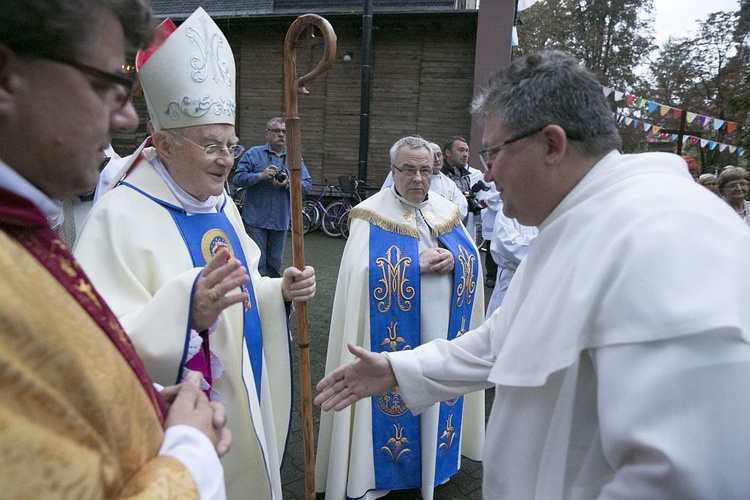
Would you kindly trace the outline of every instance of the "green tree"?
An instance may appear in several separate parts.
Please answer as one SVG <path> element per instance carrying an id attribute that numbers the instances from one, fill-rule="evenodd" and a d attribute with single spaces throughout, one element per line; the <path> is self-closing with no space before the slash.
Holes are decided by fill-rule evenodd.
<path id="1" fill-rule="evenodd" d="M 748 105 L 750 101 L 750 89 L 747 85 L 748 69 L 742 45 L 743 36 L 738 35 L 740 12 L 717 12 L 709 15 L 701 24 L 696 36 L 670 40 L 662 48 L 659 56 L 650 68 L 649 79 L 650 87 L 645 91 L 672 105 L 701 115 L 742 124 L 746 124 Z M 741 130 L 730 134 L 726 125 L 716 129 L 710 123 L 702 127 L 697 120 L 690 124 L 686 124 L 686 133 L 720 143 L 747 147 L 748 143 Z M 691 154 L 701 157 L 704 167 L 724 165 L 730 163 L 737 163 L 737 156 L 726 150 L 722 152 L 718 147 L 712 150 L 708 148 L 691 148 Z M 669 124 L 675 127 L 680 124 Z"/>
<path id="2" fill-rule="evenodd" d="M 631 89 L 640 83 L 640 78 L 633 68 L 646 63 L 649 52 L 653 49 L 653 31 L 651 27 L 653 6 L 652 0 L 543 0 L 521 13 L 523 24 L 517 28 L 521 45 L 517 49 L 518 53 L 527 53 L 545 49 L 556 49 L 568 51 L 581 59 L 586 66 L 597 74 L 603 84 Z"/>

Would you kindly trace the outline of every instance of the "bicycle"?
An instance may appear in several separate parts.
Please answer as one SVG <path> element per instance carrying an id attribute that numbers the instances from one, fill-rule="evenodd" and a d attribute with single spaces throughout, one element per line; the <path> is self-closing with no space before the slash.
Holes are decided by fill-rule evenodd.
<path id="1" fill-rule="evenodd" d="M 348 239 L 349 232 L 348 215 L 353 205 L 362 201 L 356 187 L 362 183 L 349 176 L 339 176 L 339 187 L 331 185 L 324 179 L 326 186 L 316 200 L 307 200 L 303 206 L 303 232 L 306 233 L 321 227 L 326 235 L 333 237 L 343 236 Z M 336 190 L 344 194 L 340 198 L 330 202 L 326 206 L 323 202 L 324 199 L 337 196 Z"/>

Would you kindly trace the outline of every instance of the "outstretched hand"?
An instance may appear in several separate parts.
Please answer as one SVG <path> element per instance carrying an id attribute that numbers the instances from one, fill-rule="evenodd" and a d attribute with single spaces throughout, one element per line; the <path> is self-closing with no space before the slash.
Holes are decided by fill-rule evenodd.
<path id="1" fill-rule="evenodd" d="M 348 343 L 347 348 L 357 358 L 354 362 L 341 366 L 333 371 L 316 385 L 316 389 L 319 393 L 314 400 L 315 404 L 321 406 L 324 411 L 332 410 L 339 411 L 365 397 L 381 394 L 391 389 L 398 384 L 389 361 L 385 356 Z"/>

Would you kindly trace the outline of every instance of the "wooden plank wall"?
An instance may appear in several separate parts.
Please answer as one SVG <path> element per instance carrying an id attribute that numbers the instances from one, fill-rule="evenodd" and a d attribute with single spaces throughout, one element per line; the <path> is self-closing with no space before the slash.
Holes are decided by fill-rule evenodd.
<path id="1" fill-rule="evenodd" d="M 417 15 L 374 15 L 372 81 L 367 186 L 379 186 L 387 174 L 389 163 L 388 152 L 393 142 L 405 135 L 418 134 L 441 145 L 446 137 L 456 134 L 468 137 L 470 128 L 469 106 L 472 96 L 476 31 L 476 14 L 444 13 Z M 315 183 L 323 183 L 323 178 L 336 185 L 339 175 L 357 175 L 359 154 L 361 51 L 361 15 L 327 17 L 336 31 L 338 42 L 337 56 L 331 71 L 307 85 L 310 95 L 300 95 L 298 103 L 302 134 L 302 155 Z M 284 116 L 283 89 L 283 45 L 286 32 L 294 18 L 229 18 L 217 21 L 233 48 L 238 70 L 237 100 L 238 104 L 237 133 L 241 143 L 248 148 L 265 142 L 265 124 L 272 116 Z M 119 154 L 129 154 L 145 136 L 146 111 L 142 99 L 135 98 L 135 102 L 143 123 L 135 134 L 120 134 L 112 139 Z M 322 37 L 318 36 L 320 43 L 311 50 L 301 46 L 297 52 L 298 77 L 306 73 L 322 56 Z M 351 62 L 344 62 L 342 56 L 347 52 L 353 53 Z"/>

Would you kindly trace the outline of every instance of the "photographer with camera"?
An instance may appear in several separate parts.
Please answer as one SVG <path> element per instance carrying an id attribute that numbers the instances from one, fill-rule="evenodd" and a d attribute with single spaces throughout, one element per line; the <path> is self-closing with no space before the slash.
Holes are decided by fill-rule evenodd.
<path id="1" fill-rule="evenodd" d="M 484 206 L 476 197 L 477 191 L 484 190 L 482 186 L 483 173 L 477 169 L 468 166 L 469 148 L 467 141 L 462 136 L 451 136 L 444 142 L 444 163 L 442 172 L 455 182 L 464 195 L 468 204 L 469 214 L 465 217 L 463 222 L 472 237 L 476 240 L 476 222 L 479 214 Z"/>
<path id="2" fill-rule="evenodd" d="M 286 166 L 286 131 L 284 117 L 274 117 L 267 122 L 266 133 L 267 144 L 251 147 L 239 160 L 232 182 L 236 188 L 244 190 L 242 212 L 242 216 L 247 234 L 253 239 L 260 249 L 261 253 L 258 269 L 262 276 L 280 277 L 283 253 L 290 220 L 289 172 Z M 303 196 L 311 190 L 312 179 L 302 159 L 301 162 L 301 187 Z"/>

